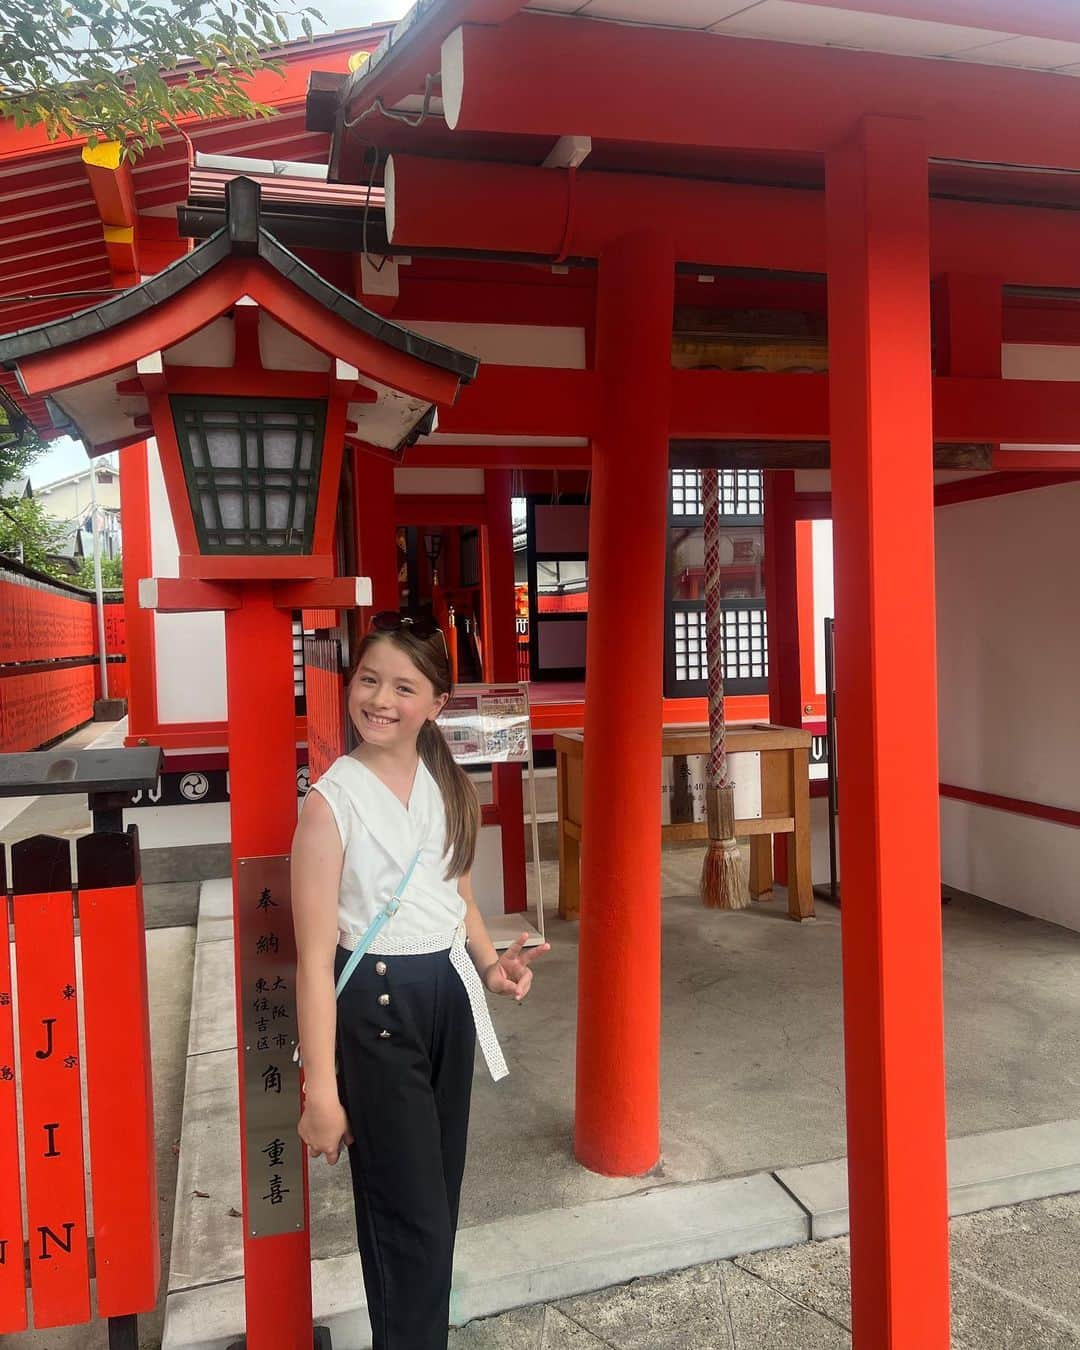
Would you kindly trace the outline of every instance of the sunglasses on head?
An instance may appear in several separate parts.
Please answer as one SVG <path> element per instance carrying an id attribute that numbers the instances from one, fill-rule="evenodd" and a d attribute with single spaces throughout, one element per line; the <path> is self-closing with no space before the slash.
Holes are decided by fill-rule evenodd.
<path id="1" fill-rule="evenodd" d="M 399 611 L 387 610 L 376 613 L 371 619 L 370 631 L 382 633 L 403 633 L 421 640 L 427 640 L 442 632 L 432 615 L 423 614 L 412 616 Z"/>

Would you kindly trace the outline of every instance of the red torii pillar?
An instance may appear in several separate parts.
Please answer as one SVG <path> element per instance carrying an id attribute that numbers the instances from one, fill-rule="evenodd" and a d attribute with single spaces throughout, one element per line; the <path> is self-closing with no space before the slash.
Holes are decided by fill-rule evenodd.
<path id="1" fill-rule="evenodd" d="M 836 628 L 841 838 L 843 969 L 854 1345 L 867 1350 L 948 1350 L 950 1327 L 939 848 L 927 154 L 921 122 L 868 116 L 847 143 L 827 155 L 832 473 L 836 568 Z"/>
<path id="2" fill-rule="evenodd" d="M 637 1175 L 659 1160 L 660 924 L 661 815 L 658 808 L 663 720 L 663 591 L 666 536 L 674 265 L 672 240 L 661 234 L 644 232 L 625 235 L 604 250 L 599 260 L 596 359 L 601 385 L 600 422 L 594 442 L 589 540 L 590 596 L 586 672 L 576 1117 L 576 1157 L 588 1168 L 607 1175 Z"/>

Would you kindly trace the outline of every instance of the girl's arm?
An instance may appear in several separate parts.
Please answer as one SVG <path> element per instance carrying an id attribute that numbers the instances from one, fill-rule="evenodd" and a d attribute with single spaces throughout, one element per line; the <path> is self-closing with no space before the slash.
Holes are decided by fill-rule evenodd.
<path id="1" fill-rule="evenodd" d="M 343 859 L 341 839 L 330 807 L 320 793 L 312 792 L 305 803 L 293 840 L 291 869 L 294 925 L 297 951 L 298 1018 L 305 1079 L 306 1112 L 312 1112 L 315 1120 L 302 1123 L 301 1132 L 314 1152 L 325 1152 L 330 1161 L 336 1161 L 340 1133 L 334 1141 L 324 1137 L 328 1127 L 332 1134 L 340 1107 L 335 1072 L 336 1010 L 334 964 L 338 938 L 338 898 Z M 315 1124 L 314 1138 L 307 1138 L 306 1125 Z"/>
<path id="2" fill-rule="evenodd" d="M 525 952 L 524 945 L 528 938 L 528 933 L 522 933 L 500 957 L 491 940 L 484 921 L 473 896 L 471 884 L 471 873 L 466 873 L 458 880 L 458 889 L 466 904 L 465 924 L 470 955 L 485 985 L 490 992 L 513 997 L 520 1003 L 528 993 L 532 982 L 531 962 L 551 949 L 548 943 L 543 943 Z"/>

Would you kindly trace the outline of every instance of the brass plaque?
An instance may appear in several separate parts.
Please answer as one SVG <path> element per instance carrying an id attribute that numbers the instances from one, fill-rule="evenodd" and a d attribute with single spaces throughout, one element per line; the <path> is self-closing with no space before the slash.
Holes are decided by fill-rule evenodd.
<path id="1" fill-rule="evenodd" d="M 266 1237 L 304 1229 L 305 1159 L 297 1128 L 300 1112 L 300 1069 L 293 1057 L 298 1041 L 296 998 L 296 949 L 291 915 L 290 860 L 287 855 L 238 860 L 238 906 L 237 933 L 242 1021 L 242 1097 L 244 1104 L 246 1218 L 250 1237 Z"/>

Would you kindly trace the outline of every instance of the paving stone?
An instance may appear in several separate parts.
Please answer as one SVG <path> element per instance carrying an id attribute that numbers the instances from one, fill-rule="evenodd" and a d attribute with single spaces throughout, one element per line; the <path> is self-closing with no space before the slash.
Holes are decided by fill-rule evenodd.
<path id="1" fill-rule="evenodd" d="M 730 1318 L 732 1350 L 850 1350 L 852 1343 L 849 1332 L 818 1313 L 792 1300 L 763 1280 L 736 1265 L 726 1264 L 723 1269 L 726 1303 Z"/>
<path id="2" fill-rule="evenodd" d="M 448 1342 L 448 1350 L 540 1350 L 548 1310 L 543 1305 L 516 1310 L 498 1317 L 476 1321 L 463 1328 L 451 1330 Z"/>
<path id="3" fill-rule="evenodd" d="M 850 1244 L 847 1237 L 823 1242 L 818 1242 L 774 1252 L 764 1252 L 738 1257 L 735 1264 L 789 1297 L 812 1308 L 837 1323 L 850 1327 Z"/>
<path id="4" fill-rule="evenodd" d="M 559 1308 L 599 1337 L 605 1345 L 619 1346 L 620 1350 L 686 1350 L 690 1347 L 716 1347 L 720 1350 L 732 1350 L 720 1263 L 713 1263 L 668 1275 L 638 1280 L 620 1288 L 602 1291 L 559 1303 Z"/>
<path id="5" fill-rule="evenodd" d="M 598 1339 L 587 1329 L 552 1306 L 521 1309 L 496 1318 L 479 1321 L 459 1330 L 451 1331 L 447 1350 L 604 1350 L 608 1343 Z"/>
<path id="6" fill-rule="evenodd" d="M 1078 1237 L 1080 1230 L 1080 1195 L 1054 1197 L 1009 1208 L 997 1209 L 955 1220 L 951 1226 L 952 1259 L 955 1270 L 969 1271 L 1061 1319 L 1080 1334 L 1080 1283 L 1077 1279 Z"/>
<path id="7" fill-rule="evenodd" d="M 990 1347 L 1006 1347 L 1010 1350 L 1076 1350 L 1080 1345 L 1080 1335 L 1061 1321 L 1054 1319 L 1037 1309 L 1027 1301 L 1005 1291 L 993 1283 L 954 1268 L 951 1275 L 952 1319 L 952 1350 L 986 1350 Z M 1075 1279 L 1075 1265 L 1071 1275 Z"/>

